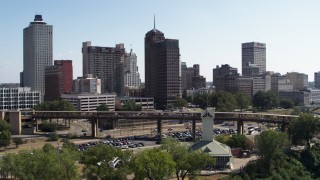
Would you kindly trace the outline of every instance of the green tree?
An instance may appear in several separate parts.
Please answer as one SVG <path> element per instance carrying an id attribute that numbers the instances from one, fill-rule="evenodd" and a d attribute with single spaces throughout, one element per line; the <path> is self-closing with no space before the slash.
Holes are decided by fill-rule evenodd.
<path id="1" fill-rule="evenodd" d="M 279 103 L 280 107 L 281 107 L 285 109 L 289 109 L 294 107 L 294 102 L 290 99 L 282 99 L 282 101 L 281 99 Z"/>
<path id="2" fill-rule="evenodd" d="M 67 101 L 61 100 L 57 101 L 48 101 L 38 105 L 38 106 L 35 107 L 35 110 L 40 111 L 76 111 L 76 109 L 74 105 Z"/>
<path id="3" fill-rule="evenodd" d="M 186 107 L 188 103 L 185 99 L 179 98 L 177 99 L 175 99 L 173 103 L 173 107 L 175 108 L 179 108 Z"/>
<path id="4" fill-rule="evenodd" d="M 27 151 L 23 151 L 18 154 L 9 154 L 4 156 L 1 163 L 1 169 L 5 167 L 5 172 L 11 175 L 17 179 L 31 179 L 38 180 L 45 179 L 49 180 L 62 179 L 79 179 L 79 175 L 76 166 L 68 171 L 69 175 L 64 170 L 59 157 L 69 157 L 64 153 L 58 151 L 54 149 L 47 152 L 40 150 Z M 73 159 L 74 164 L 76 161 L 76 159 Z"/>
<path id="5" fill-rule="evenodd" d="M 320 122 L 319 118 L 315 117 L 311 114 L 301 113 L 298 118 L 290 122 L 289 126 L 290 140 L 291 138 L 293 144 L 306 144 L 308 149 L 310 149 L 310 142 L 312 138 L 320 132 L 320 127 L 319 129 L 320 123 Z"/>
<path id="6" fill-rule="evenodd" d="M 136 179 L 138 180 L 147 178 L 149 180 L 162 180 L 167 179 L 173 174 L 175 166 L 175 162 L 172 159 L 171 155 L 167 152 L 162 151 L 158 148 L 156 149 L 149 149 L 138 152 L 133 158 L 132 161 L 131 168 L 134 173 Z"/>
<path id="7" fill-rule="evenodd" d="M 216 136 L 215 135 L 215 140 L 223 144 L 227 144 L 227 143 L 231 137 L 229 136 L 231 135 L 224 134 L 220 134 Z"/>
<path id="8" fill-rule="evenodd" d="M 223 92 L 219 92 L 216 94 L 217 100 L 217 105 L 215 106 L 217 110 L 217 111 L 224 112 L 233 112 L 236 107 L 236 101 L 234 97 L 231 93 L 222 91 Z"/>
<path id="9" fill-rule="evenodd" d="M 81 157 L 80 162 L 80 163 L 84 165 L 84 167 L 83 174 L 85 178 L 89 180 L 92 179 L 108 179 L 119 180 L 126 179 L 126 175 L 130 173 L 129 168 L 129 162 L 131 155 L 131 153 L 127 151 L 122 151 L 112 146 L 102 145 L 102 144 L 91 148 L 84 152 Z M 120 166 L 116 168 L 110 167 L 108 163 L 114 159 L 114 158 L 118 158 L 120 160 L 118 164 L 120 165 Z"/>
<path id="10" fill-rule="evenodd" d="M 199 175 L 201 170 L 202 170 L 207 166 L 213 166 L 215 162 L 214 159 L 207 154 L 202 151 L 189 151 L 189 150 L 188 146 L 177 141 L 171 138 L 168 138 L 163 141 L 163 143 L 160 148 L 164 150 L 170 154 L 172 158 L 175 163 L 175 173 L 178 180 L 181 178 L 182 180 L 189 174 L 196 175 L 194 176 Z"/>
<path id="11" fill-rule="evenodd" d="M 208 94 L 201 94 L 203 95 L 199 95 L 195 97 L 194 96 L 193 103 L 193 104 L 198 106 L 203 109 L 205 109 L 209 104 L 210 106 L 209 102 L 210 104 L 210 95 Z"/>
<path id="12" fill-rule="evenodd" d="M 8 147 L 6 146 L 10 145 L 11 139 L 11 134 L 8 124 L 5 120 L 0 120 L 0 147 Z"/>
<path id="13" fill-rule="evenodd" d="M 266 108 L 270 108 L 277 107 L 278 105 L 278 98 L 277 94 L 271 91 L 264 92 L 260 91 L 259 91 L 254 95 L 253 100 L 253 105 L 256 107 L 260 107 L 262 111 L 263 110 Z"/>
<path id="14" fill-rule="evenodd" d="M 248 142 L 249 140 L 245 135 L 241 134 L 235 134 L 231 136 L 226 143 L 226 144 L 232 148 L 239 148 L 246 149 L 250 149 L 250 147 L 248 147 Z"/>
<path id="15" fill-rule="evenodd" d="M 251 100 L 249 96 L 243 92 L 239 92 L 234 95 L 234 96 L 237 103 L 237 107 L 240 108 L 241 112 L 243 109 L 247 109 L 251 104 Z"/>
<path id="16" fill-rule="evenodd" d="M 137 105 L 134 100 L 130 100 L 126 101 L 120 110 L 123 111 L 140 111 L 142 110 L 142 106 L 141 105 Z"/>
<path id="17" fill-rule="evenodd" d="M 255 136 L 255 140 L 256 146 L 258 150 L 259 159 L 259 163 L 262 164 L 261 167 L 264 167 L 260 170 L 265 174 L 270 174 L 272 168 L 272 164 L 274 160 L 282 156 L 285 148 L 286 148 L 288 144 L 288 140 L 287 135 L 286 133 L 274 131 L 273 130 L 263 131 L 260 135 Z"/>
<path id="18" fill-rule="evenodd" d="M 98 106 L 96 110 L 99 111 L 109 111 L 109 109 L 107 105 L 106 104 L 102 104 Z"/>

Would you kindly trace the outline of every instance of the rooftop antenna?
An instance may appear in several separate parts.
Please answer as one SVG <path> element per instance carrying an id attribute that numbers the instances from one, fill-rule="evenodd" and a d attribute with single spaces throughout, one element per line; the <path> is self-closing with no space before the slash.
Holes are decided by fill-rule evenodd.
<path id="1" fill-rule="evenodd" d="M 154 15 L 154 30 L 155 28 L 155 13 Z"/>

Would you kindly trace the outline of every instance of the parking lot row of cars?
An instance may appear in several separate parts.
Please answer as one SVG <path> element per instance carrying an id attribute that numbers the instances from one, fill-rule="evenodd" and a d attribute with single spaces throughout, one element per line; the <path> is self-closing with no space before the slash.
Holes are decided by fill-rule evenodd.
<path id="1" fill-rule="evenodd" d="M 124 149 L 126 149 L 140 147 L 144 146 L 144 143 L 142 142 L 134 142 L 126 138 L 127 139 L 122 138 L 124 139 L 107 139 L 99 141 L 93 142 L 91 142 L 80 144 L 77 145 L 79 151 L 84 151 L 99 144 L 103 144 L 108 145 L 119 148 Z"/>

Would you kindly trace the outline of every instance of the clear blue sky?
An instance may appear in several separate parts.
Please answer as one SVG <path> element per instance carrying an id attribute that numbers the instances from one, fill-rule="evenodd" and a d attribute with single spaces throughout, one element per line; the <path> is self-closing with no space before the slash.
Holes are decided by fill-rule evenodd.
<path id="1" fill-rule="evenodd" d="M 200 64 L 200 74 L 204 75 L 208 81 L 212 81 L 212 70 L 216 65 L 229 64 L 233 67 L 237 67 L 241 73 L 241 43 L 255 41 L 267 43 L 267 70 L 283 73 L 294 71 L 309 74 L 309 81 L 313 81 L 313 73 L 320 71 L 320 1 L 316 0 L 269 0 L 265 1 L 247 0 L 226 0 L 222 1 L 208 0 L 194 1 L 188 0 L 125 0 L 119 1 L 91 0 L 11 0 L 1 2 L 0 11 L 0 48 L 0 83 L 11 82 L 19 82 L 19 73 L 23 68 L 23 28 L 27 27 L 33 19 L 35 14 L 42 14 L 44 19 L 48 24 L 53 25 L 53 59 L 73 59 L 74 78 L 82 75 L 82 61 L 81 46 L 83 41 L 92 41 L 92 45 L 113 47 L 117 43 L 124 43 L 128 52 L 131 47 L 138 57 L 138 65 L 142 80 L 144 82 L 144 39 L 145 33 L 153 28 L 153 15 L 156 14 L 156 28 L 162 31 L 166 38 L 179 39 L 181 60 L 187 62 L 187 65 Z"/>

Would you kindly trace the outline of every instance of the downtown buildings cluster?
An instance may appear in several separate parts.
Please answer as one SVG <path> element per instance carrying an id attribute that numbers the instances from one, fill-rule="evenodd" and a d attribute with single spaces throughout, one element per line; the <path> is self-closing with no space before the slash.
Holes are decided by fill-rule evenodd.
<path id="1" fill-rule="evenodd" d="M 93 46 L 90 41 L 82 42 L 82 77 L 73 78 L 73 71 L 72 60 L 53 60 L 53 26 L 48 24 L 43 20 L 41 15 L 36 15 L 33 21 L 23 31 L 23 71 L 20 75 L 20 84 L 1 84 L 0 89 L 0 110 L 19 109 L 29 109 L 44 101 L 66 100 L 74 104 L 78 110 L 87 111 L 95 110 L 101 104 L 107 104 L 110 110 L 114 110 L 118 100 L 122 104 L 128 100 L 133 100 L 142 106 L 144 110 L 169 108 L 175 99 L 188 96 L 193 97 L 200 94 L 216 91 L 226 91 L 232 93 L 241 91 L 252 97 L 259 91 L 277 91 L 280 97 L 293 99 L 300 104 L 320 103 L 320 91 L 315 89 L 308 89 L 308 75 L 294 72 L 283 75 L 266 70 L 266 44 L 254 42 L 242 44 L 242 75 L 239 74 L 237 69 L 227 64 L 213 68 L 213 86 L 207 86 L 205 77 L 201 76 L 199 64 L 195 64 L 191 67 L 187 67 L 186 63 L 180 61 L 179 39 L 166 39 L 163 33 L 155 28 L 146 33 L 144 40 L 145 52 L 145 84 L 141 83 L 137 62 L 137 56 L 131 49 L 128 53 L 123 44 L 117 44 L 113 47 Z M 320 88 L 320 72 L 315 74 L 315 87 Z"/>

